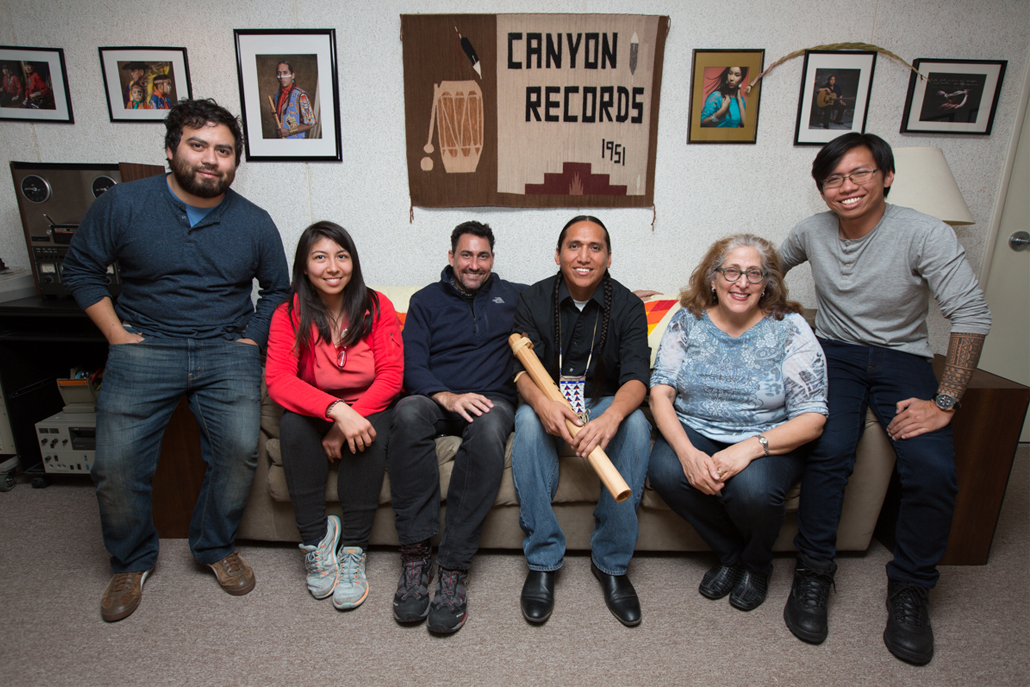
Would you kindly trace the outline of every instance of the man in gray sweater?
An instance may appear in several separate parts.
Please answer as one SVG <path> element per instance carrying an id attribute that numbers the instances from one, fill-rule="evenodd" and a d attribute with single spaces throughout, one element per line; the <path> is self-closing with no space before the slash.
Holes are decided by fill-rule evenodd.
<path id="1" fill-rule="evenodd" d="M 802 480 L 796 544 L 799 551 L 791 593 L 783 613 L 787 627 L 801 640 L 818 644 L 827 637 L 827 602 L 835 571 L 835 545 L 845 488 L 855 462 L 855 449 L 862 433 L 867 406 L 885 428 L 896 454 L 902 493 L 893 560 L 888 565 L 888 619 L 883 642 L 897 658 L 921 666 L 932 660 L 934 644 L 927 595 L 940 577 L 936 567 L 947 546 L 957 489 L 950 422 L 975 368 L 992 320 L 978 282 L 952 229 L 933 217 L 885 202 L 895 175 L 892 148 L 876 135 L 852 133 L 836 138 L 821 149 L 813 163 L 813 178 L 830 211 L 800 221 L 780 248 L 785 272 L 807 260 L 811 266 L 818 304 L 816 331 L 826 356 L 829 376 L 829 418 L 821 437 L 813 443 Z M 940 382 L 934 377 L 926 320 L 931 294 L 952 324 L 946 366 Z"/>

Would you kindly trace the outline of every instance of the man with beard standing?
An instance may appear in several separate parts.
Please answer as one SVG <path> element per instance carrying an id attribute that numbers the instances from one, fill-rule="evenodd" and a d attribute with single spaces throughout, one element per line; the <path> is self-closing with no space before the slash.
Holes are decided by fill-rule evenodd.
<path id="1" fill-rule="evenodd" d="M 236 532 L 250 489 L 257 455 L 261 370 L 260 347 L 265 345 L 272 311 L 289 293 L 288 269 L 279 232 L 267 213 L 230 189 L 241 154 L 242 132 L 237 118 L 211 100 L 183 100 L 168 113 L 165 144 L 172 173 L 117 185 L 93 203 L 76 232 L 64 262 L 64 283 L 111 345 L 97 405 L 97 445 L 93 471 L 104 539 L 114 574 L 102 597 L 101 617 L 110 623 L 128 617 L 140 604 L 143 584 L 154 568 L 158 554 L 158 538 L 151 513 L 151 481 L 157 466 L 163 433 L 178 402 L 184 394 L 200 426 L 201 452 L 208 469 L 190 524 L 189 545 L 195 560 L 212 568 L 222 588 L 230 594 L 243 595 L 254 589 L 254 573 L 234 548 Z M 107 292 L 106 269 L 117 259 L 124 287 L 116 305 Z M 250 298 L 254 277 L 261 287 L 256 309 Z"/>

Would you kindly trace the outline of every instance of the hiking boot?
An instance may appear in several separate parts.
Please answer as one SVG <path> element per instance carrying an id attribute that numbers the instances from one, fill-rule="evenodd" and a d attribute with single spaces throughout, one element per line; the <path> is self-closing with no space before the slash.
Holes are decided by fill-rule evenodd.
<path id="1" fill-rule="evenodd" d="M 144 571 L 115 573 L 106 588 L 101 603 L 101 611 L 103 620 L 107 622 L 116 622 L 129 616 L 137 609 L 141 601 L 143 584 L 149 575 L 153 572 L 153 568 Z"/>
<path id="2" fill-rule="evenodd" d="M 300 544 L 299 548 L 305 552 L 306 583 L 309 591 L 315 599 L 323 599 L 332 594 L 337 584 L 339 576 L 339 568 L 336 550 L 340 536 L 340 519 L 334 515 L 329 515 L 327 521 L 327 530 L 325 535 L 318 545 L 310 545 Z"/>
<path id="3" fill-rule="evenodd" d="M 889 579 L 887 600 L 888 620 L 883 636 L 884 643 L 894 656 L 909 663 L 919 666 L 925 665 L 931 661 L 934 651 L 934 638 L 929 616 L 928 590 L 922 587 Z"/>
<path id="4" fill-rule="evenodd" d="M 468 571 L 456 570 L 448 570 L 441 567 L 436 592 L 431 603 L 427 626 L 428 631 L 435 633 L 448 634 L 456 632 L 461 629 L 467 618 Z"/>
<path id="5" fill-rule="evenodd" d="M 333 594 L 333 606 L 339 610 L 349 610 L 361 605 L 367 597 L 369 590 L 365 571 L 366 553 L 361 547 L 352 546 L 341 549 L 338 555 L 339 565 L 339 579 Z"/>
<path id="6" fill-rule="evenodd" d="M 799 553 L 795 570 L 791 592 L 784 609 L 784 621 L 789 630 L 797 637 L 803 641 L 814 644 L 822 643 L 826 639 L 828 632 L 827 613 L 828 598 L 831 586 L 835 587 L 834 578 L 837 567 L 833 561 L 818 561 Z"/>
<path id="7" fill-rule="evenodd" d="M 393 603 L 395 621 L 403 623 L 414 623 L 423 621 L 429 613 L 429 585 L 434 575 L 431 559 L 431 548 L 428 540 L 400 548 L 402 572 Z"/>
<path id="8" fill-rule="evenodd" d="M 223 590 L 232 595 L 245 595 L 255 588 L 255 577 L 252 569 L 240 555 L 237 550 L 215 563 L 208 566 L 215 572 L 219 584 Z"/>

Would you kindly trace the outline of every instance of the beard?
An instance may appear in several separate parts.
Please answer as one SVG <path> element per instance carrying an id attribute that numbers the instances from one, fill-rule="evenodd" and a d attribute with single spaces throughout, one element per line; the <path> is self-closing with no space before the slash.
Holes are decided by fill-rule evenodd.
<path id="1" fill-rule="evenodd" d="M 218 169 L 202 165 L 190 166 L 188 162 L 173 156 L 171 163 L 172 172 L 180 187 L 190 194 L 202 198 L 213 198 L 224 194 L 234 180 L 235 168 L 225 173 L 220 177 L 215 179 L 200 179 L 195 175 L 199 170 L 208 171 L 216 173 L 220 173 Z"/>
<path id="2" fill-rule="evenodd" d="M 476 273 L 456 272 L 454 274 L 456 281 L 463 290 L 470 293 L 476 293 L 484 284 L 488 273 L 480 272 Z M 478 277 L 478 282 L 473 283 Z"/>

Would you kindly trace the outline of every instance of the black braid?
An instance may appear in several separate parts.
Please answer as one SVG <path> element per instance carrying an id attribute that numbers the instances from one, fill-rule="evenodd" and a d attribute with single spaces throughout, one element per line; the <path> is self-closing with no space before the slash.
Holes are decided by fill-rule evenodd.
<path id="1" fill-rule="evenodd" d="M 604 302 L 601 339 L 595 349 L 597 360 L 594 373 L 591 379 L 593 388 L 592 401 L 597 402 L 601 397 L 601 391 L 606 378 L 603 351 L 607 337 L 612 307 L 613 288 L 610 273 L 606 270 L 603 280 L 604 296 Z"/>
<path id="2" fill-rule="evenodd" d="M 561 374 L 559 352 L 562 347 L 562 343 L 560 339 L 560 322 L 559 291 L 560 287 L 563 282 L 563 274 L 559 269 L 555 283 L 553 293 L 553 324 L 555 345 L 553 366 L 557 368 L 559 377 Z"/>

